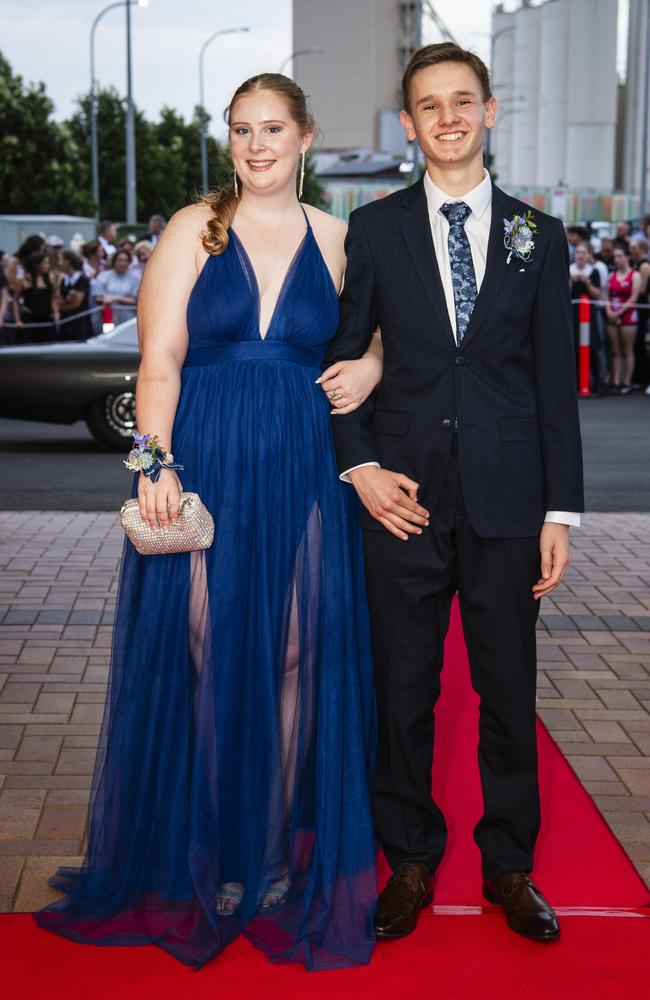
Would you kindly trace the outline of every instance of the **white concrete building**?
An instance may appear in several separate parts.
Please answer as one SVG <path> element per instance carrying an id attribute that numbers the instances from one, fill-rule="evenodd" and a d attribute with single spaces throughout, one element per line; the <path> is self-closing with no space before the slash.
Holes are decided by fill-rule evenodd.
<path id="1" fill-rule="evenodd" d="M 323 136 L 322 145 L 329 149 L 367 147 L 403 155 L 407 143 L 395 125 L 395 117 L 401 106 L 400 83 L 403 66 L 419 43 L 418 4 L 385 0 L 293 0 L 293 51 L 322 46 L 323 55 L 313 54 L 296 58 L 293 76 L 307 94 L 318 126 Z"/>
<path id="2" fill-rule="evenodd" d="M 612 190 L 614 182 L 617 106 L 616 47 L 618 0 L 548 0 L 537 6 L 522 0 L 522 6 L 508 14 L 498 7 L 493 18 L 494 37 L 492 77 L 497 98 L 503 103 L 492 140 L 498 182 L 506 186 L 555 186 L 561 183 L 580 189 Z"/>
<path id="3" fill-rule="evenodd" d="M 644 91 L 647 51 L 648 11 L 649 5 L 646 0 L 630 0 L 629 13 L 629 28 L 627 54 L 627 79 L 626 94 L 623 171 L 623 183 L 626 190 L 639 193 L 641 186 L 643 121 L 644 115 Z M 650 191 L 650 154 L 647 159 L 648 171 L 646 182 L 648 191 Z"/>

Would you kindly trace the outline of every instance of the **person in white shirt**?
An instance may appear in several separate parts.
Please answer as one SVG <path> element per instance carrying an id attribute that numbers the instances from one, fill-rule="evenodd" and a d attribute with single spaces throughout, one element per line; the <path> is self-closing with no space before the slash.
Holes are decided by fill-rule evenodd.
<path id="1" fill-rule="evenodd" d="M 100 227 L 100 232 L 97 238 L 104 251 L 106 258 L 110 258 L 116 251 L 117 231 L 117 225 L 109 220 L 103 220 Z"/>
<path id="2" fill-rule="evenodd" d="M 153 214 L 149 221 L 149 228 L 148 239 L 152 246 L 155 247 L 163 232 L 167 224 L 164 216 L 160 214 Z"/>
<path id="3" fill-rule="evenodd" d="M 92 286 L 92 294 L 95 302 L 105 306 L 110 305 L 113 311 L 113 323 L 117 325 L 135 316 L 135 310 L 140 283 L 140 276 L 129 270 L 132 259 L 129 250 L 119 250 L 113 256 L 111 266 L 96 278 Z"/>

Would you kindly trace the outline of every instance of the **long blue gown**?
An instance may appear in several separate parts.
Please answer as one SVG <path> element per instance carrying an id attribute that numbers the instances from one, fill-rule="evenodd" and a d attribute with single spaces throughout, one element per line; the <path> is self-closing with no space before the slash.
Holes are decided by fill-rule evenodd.
<path id="1" fill-rule="evenodd" d="M 41 926 L 77 941 L 99 944 L 155 944 L 197 969 L 242 932 L 273 961 L 296 961 L 313 970 L 368 962 L 374 944 L 375 850 L 367 787 L 374 754 L 375 730 L 372 672 L 357 504 L 353 490 L 338 481 L 332 442 L 328 402 L 316 381 L 324 348 L 338 326 L 337 293 L 307 219 L 307 231 L 287 273 L 266 337 L 261 337 L 259 289 L 250 260 L 233 229 L 225 253 L 208 258 L 188 302 L 189 345 L 172 439 L 184 489 L 198 492 L 216 521 L 215 543 L 206 553 L 142 557 L 126 542 L 121 575 L 107 704 L 93 781 L 87 854 L 81 869 L 61 869 L 51 882 L 66 895 L 35 916 Z M 234 913 L 222 913 L 223 891 L 234 883 L 245 893 Z"/>

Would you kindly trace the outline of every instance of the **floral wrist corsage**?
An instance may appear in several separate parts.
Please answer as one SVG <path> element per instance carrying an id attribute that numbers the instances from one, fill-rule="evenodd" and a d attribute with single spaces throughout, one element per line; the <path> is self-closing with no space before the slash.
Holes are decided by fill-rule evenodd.
<path id="1" fill-rule="evenodd" d="M 133 436 L 135 444 L 124 462 L 127 469 L 137 472 L 141 472 L 154 483 L 158 481 L 162 469 L 184 470 L 183 466 L 175 462 L 172 454 L 164 451 L 161 447 L 157 436 L 147 434 L 141 435 L 136 432 Z"/>

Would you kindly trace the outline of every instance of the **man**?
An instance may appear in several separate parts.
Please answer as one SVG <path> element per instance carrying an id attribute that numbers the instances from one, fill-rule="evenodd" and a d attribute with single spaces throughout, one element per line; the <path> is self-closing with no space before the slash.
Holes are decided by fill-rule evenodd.
<path id="1" fill-rule="evenodd" d="M 602 261 L 610 274 L 616 269 L 614 258 L 614 254 L 615 244 L 613 239 L 609 237 L 603 237 L 601 241 L 600 250 L 597 256 L 598 260 Z"/>
<path id="2" fill-rule="evenodd" d="M 106 258 L 110 263 L 110 259 L 117 249 L 116 245 L 118 229 L 117 225 L 109 220 L 102 220 L 100 227 L 100 232 L 97 238 L 104 252 Z"/>
<path id="3" fill-rule="evenodd" d="M 333 425 L 341 475 L 352 482 L 363 504 L 367 589 L 372 624 L 379 723 L 378 753 L 372 793 L 376 831 L 393 873 L 379 899 L 375 927 L 379 937 L 401 937 L 414 929 L 420 908 L 432 899 L 432 876 L 445 852 L 445 819 L 430 793 L 435 708 L 452 597 L 458 591 L 473 683 L 481 698 L 479 761 L 485 811 L 474 832 L 482 857 L 485 896 L 503 906 L 510 928 L 536 940 L 551 941 L 560 934 L 556 916 L 530 878 L 539 820 L 535 716 L 535 627 L 540 599 L 557 588 L 569 560 L 569 523 L 578 524 L 583 498 L 566 238 L 561 222 L 529 208 L 493 186 L 482 164 L 484 130 L 494 125 L 496 106 L 485 65 L 473 54 L 447 42 L 416 51 L 404 73 L 402 122 L 409 140 L 417 140 L 427 161 L 424 178 L 407 189 L 358 209 L 350 218 L 340 329 L 324 363 L 362 356 L 377 325 L 381 328 L 384 351 L 383 384 L 356 412 L 335 417 Z"/>
<path id="4" fill-rule="evenodd" d="M 569 261 L 573 264 L 575 253 L 575 248 L 580 242 L 584 242 L 587 238 L 587 232 L 584 227 L 576 225 L 566 226 L 566 236 L 568 247 Z"/>
<path id="5" fill-rule="evenodd" d="M 160 214 L 153 214 L 149 220 L 149 230 L 147 238 L 154 248 L 155 247 L 163 232 L 166 226 L 166 220 L 164 216 Z"/>
<path id="6" fill-rule="evenodd" d="M 626 250 L 626 252 L 629 252 L 629 247 L 631 236 L 631 227 L 630 223 L 624 220 L 622 220 L 616 223 L 616 235 L 615 242 L 619 245 L 623 246 Z"/>

